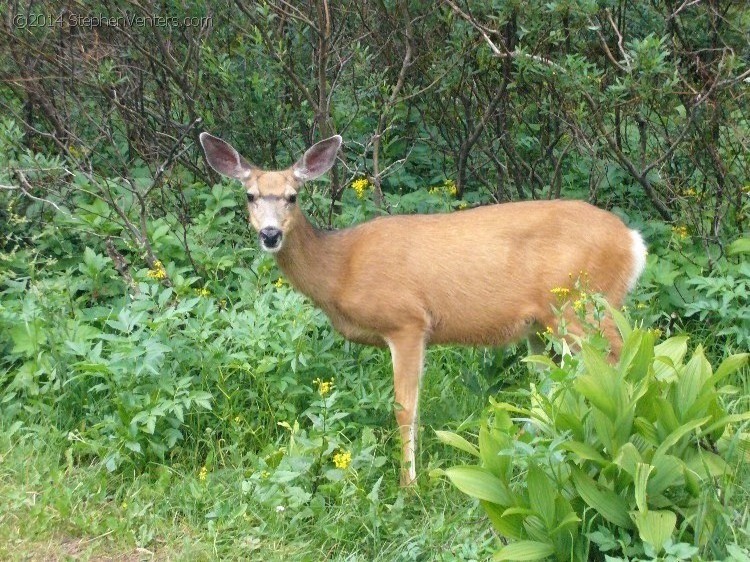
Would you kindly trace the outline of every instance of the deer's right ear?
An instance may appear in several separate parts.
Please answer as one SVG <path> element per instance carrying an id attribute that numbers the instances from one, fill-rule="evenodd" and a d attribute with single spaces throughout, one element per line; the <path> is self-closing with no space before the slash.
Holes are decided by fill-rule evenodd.
<path id="1" fill-rule="evenodd" d="M 207 161 L 212 168 L 217 172 L 225 176 L 240 180 L 246 179 L 250 174 L 253 168 L 230 144 L 208 133 L 204 132 L 199 135 L 200 141 L 205 153 Z"/>

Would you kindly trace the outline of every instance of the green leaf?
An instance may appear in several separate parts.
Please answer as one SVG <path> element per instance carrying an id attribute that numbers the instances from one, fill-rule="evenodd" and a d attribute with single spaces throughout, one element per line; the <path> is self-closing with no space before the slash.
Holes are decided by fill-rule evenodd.
<path id="1" fill-rule="evenodd" d="M 750 357 L 749 353 L 733 354 L 722 361 L 722 362 L 713 375 L 705 383 L 703 387 L 702 392 L 717 384 L 727 376 L 741 369 L 747 364 Z"/>
<path id="2" fill-rule="evenodd" d="M 682 485 L 684 476 L 684 463 L 677 457 L 670 455 L 661 455 L 652 459 L 652 465 L 654 470 L 649 479 L 647 485 L 646 494 L 651 497 L 655 497 L 663 492 L 669 487 Z"/>
<path id="3" fill-rule="evenodd" d="M 476 447 L 464 438 L 456 433 L 440 430 L 436 430 L 435 433 L 440 441 L 448 445 L 478 457 L 480 453 Z"/>
<path id="4" fill-rule="evenodd" d="M 681 372 L 676 384 L 675 403 L 675 407 L 682 417 L 690 409 L 702 387 L 704 382 L 711 377 L 711 367 L 705 357 L 702 347 L 699 345 L 690 360 Z"/>
<path id="5" fill-rule="evenodd" d="M 690 336 L 676 336 L 670 338 L 658 345 L 654 347 L 654 357 L 662 356 L 671 359 L 671 364 L 675 366 L 681 363 L 687 351 L 687 343 Z M 669 375 L 670 368 L 665 363 L 654 362 L 654 371 L 657 379 L 661 379 L 663 375 Z"/>
<path id="6" fill-rule="evenodd" d="M 604 490 L 600 488 L 592 478 L 576 467 L 572 469 L 572 479 L 576 489 L 585 503 L 594 509 L 605 519 L 623 528 L 630 529 L 633 527 L 633 523 L 628 513 L 628 506 L 626 500 L 611 490 Z"/>
<path id="7" fill-rule="evenodd" d="M 642 462 L 642 457 L 638 450 L 633 443 L 627 442 L 619 450 L 615 459 L 614 458 L 614 463 L 633 478 L 635 479 L 638 465 Z"/>
<path id="8" fill-rule="evenodd" d="M 480 456 L 483 465 L 493 474 L 507 483 L 510 477 L 511 460 L 510 456 L 497 454 L 510 446 L 510 437 L 505 433 L 496 429 L 491 429 L 483 422 L 479 432 L 479 444 Z"/>
<path id="9" fill-rule="evenodd" d="M 652 510 L 647 512 L 634 512 L 631 514 L 638 530 L 640 537 L 643 541 L 648 543 L 656 549 L 657 553 L 661 551 L 666 543 L 671 537 L 676 525 L 676 514 L 670 511 L 664 510 L 656 511 Z"/>
<path id="10" fill-rule="evenodd" d="M 744 237 L 745 238 L 740 238 L 732 242 L 727 248 L 727 255 L 734 255 L 741 254 L 750 253 L 750 238 Z"/>
<path id="11" fill-rule="evenodd" d="M 617 382 L 618 377 L 615 371 L 603 358 L 601 354 L 584 343 L 582 351 L 586 372 L 575 379 L 574 388 L 585 397 L 598 409 L 605 413 L 610 419 L 615 420 L 617 413 L 616 401 L 619 394 Z"/>
<path id="12" fill-rule="evenodd" d="M 445 469 L 444 473 L 459 490 L 472 497 L 504 506 L 513 506 L 515 503 L 508 490 L 502 481 L 493 475 L 485 468 L 474 466 L 458 466 Z"/>
<path id="13" fill-rule="evenodd" d="M 633 331 L 629 323 L 621 311 L 610 305 L 606 300 L 602 299 L 609 313 L 614 321 L 623 340 L 626 341 L 630 338 Z"/>
<path id="14" fill-rule="evenodd" d="M 553 527 L 555 518 L 555 506 L 554 502 L 557 491 L 550 481 L 546 473 L 539 467 L 532 463 L 528 468 L 527 486 L 530 506 L 543 520 L 548 531 Z"/>
<path id="15" fill-rule="evenodd" d="M 523 525 L 523 516 L 519 514 L 506 514 L 502 507 L 490 502 L 480 501 L 481 504 L 492 524 L 499 534 L 510 539 L 520 539 L 526 536 Z"/>
<path id="16" fill-rule="evenodd" d="M 646 490 L 649 476 L 654 468 L 653 466 L 645 463 L 637 463 L 635 473 L 634 483 L 635 487 L 635 499 L 638 510 L 644 513 L 648 511 L 648 507 L 646 497 Z"/>
<path id="17" fill-rule="evenodd" d="M 569 451 L 579 458 L 574 460 L 591 460 L 599 464 L 603 465 L 608 462 L 598 451 L 588 444 L 577 441 L 566 441 L 561 444 L 561 447 Z"/>
<path id="18" fill-rule="evenodd" d="M 655 464 L 659 457 L 663 455 L 684 436 L 707 422 L 712 418 L 709 417 L 705 417 L 700 419 L 689 422 L 677 428 L 665 438 L 654 453 L 651 463 Z"/>
<path id="19" fill-rule="evenodd" d="M 521 561 L 542 560 L 554 554 L 554 548 L 549 544 L 536 541 L 520 541 L 506 546 L 500 549 L 492 558 L 496 561 Z"/>

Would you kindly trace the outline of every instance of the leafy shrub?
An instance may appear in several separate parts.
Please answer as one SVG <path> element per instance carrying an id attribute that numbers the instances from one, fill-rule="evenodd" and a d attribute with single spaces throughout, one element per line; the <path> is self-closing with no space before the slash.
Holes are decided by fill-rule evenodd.
<path id="1" fill-rule="evenodd" d="M 580 358 L 567 356 L 560 367 L 543 355 L 528 358 L 548 373 L 548 392 L 531 385 L 528 409 L 493 401 L 490 416 L 481 424 L 477 447 L 455 433 L 439 432 L 440 439 L 479 458 L 479 465 L 457 466 L 440 471 L 461 491 L 479 499 L 495 529 L 510 543 L 498 551 L 495 560 L 538 560 L 552 556 L 558 560 L 601 559 L 606 551 L 608 560 L 664 556 L 672 560 L 689 559 L 701 549 L 722 550 L 723 546 L 715 543 L 735 515 L 727 505 L 733 492 L 733 465 L 726 459 L 747 456 L 749 437 L 738 428 L 750 414 L 727 414 L 721 400 L 736 390 L 723 382 L 747 363 L 748 354 L 730 355 L 714 372 L 699 344 L 686 362 L 688 336 L 677 336 L 655 345 L 655 332 L 621 325 L 626 334 L 621 359 L 615 367 L 609 364 L 598 349 L 584 342 Z"/>
<path id="2" fill-rule="evenodd" d="M 673 241 L 676 247 L 649 256 L 649 263 L 641 283 L 644 292 L 642 298 L 649 301 L 650 307 L 641 301 L 641 305 L 657 311 L 648 319 L 670 330 L 676 325 L 699 335 L 711 351 L 721 354 L 724 348 L 743 350 L 750 346 L 750 263 L 744 258 L 750 251 L 749 238 L 739 238 L 726 247 L 726 256 L 711 263 L 706 256 L 690 246 L 677 235 Z M 663 310 L 672 311 L 668 316 Z"/>

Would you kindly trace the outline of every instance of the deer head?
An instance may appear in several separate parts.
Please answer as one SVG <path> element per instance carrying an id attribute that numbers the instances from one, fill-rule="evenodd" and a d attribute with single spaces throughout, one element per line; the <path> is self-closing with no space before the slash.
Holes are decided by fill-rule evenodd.
<path id="1" fill-rule="evenodd" d="M 265 251 L 275 253 L 282 249 L 285 236 L 294 226 L 296 221 L 301 213 L 296 204 L 298 191 L 304 182 L 319 177 L 329 170 L 333 165 L 342 142 L 341 136 L 336 135 L 315 144 L 289 169 L 278 171 L 264 171 L 247 162 L 230 144 L 203 131 L 200 135 L 200 141 L 210 166 L 220 174 L 240 181 L 246 190 L 249 221 L 258 233 L 261 247 Z"/>

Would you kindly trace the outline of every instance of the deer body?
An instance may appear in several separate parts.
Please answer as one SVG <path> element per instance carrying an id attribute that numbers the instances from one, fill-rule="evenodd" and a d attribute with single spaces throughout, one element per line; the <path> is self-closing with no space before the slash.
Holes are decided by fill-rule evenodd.
<path id="1" fill-rule="evenodd" d="M 639 234 L 627 228 L 617 216 L 580 201 L 534 201 L 494 205 L 446 214 L 381 217 L 347 229 L 330 232 L 315 229 L 294 203 L 300 183 L 324 173 L 333 165 L 341 137 L 332 137 L 313 146 L 293 168 L 280 172 L 264 172 L 251 167 L 227 144 L 205 133 L 200 137 L 210 164 L 221 173 L 242 180 L 248 190 L 250 219 L 260 235 L 262 247 L 273 254 L 290 283 L 322 309 L 342 336 L 359 343 L 390 347 L 394 371 L 396 414 L 402 438 L 403 458 L 401 482 L 406 485 L 416 479 L 415 464 L 417 402 L 426 345 L 433 343 L 453 343 L 473 345 L 504 345 L 557 323 L 552 308 L 556 301 L 551 288 L 568 287 L 581 272 L 586 272 L 590 290 L 602 293 L 612 305 L 619 306 L 628 290 L 633 287 L 645 264 L 645 247 Z M 621 343 L 612 322 L 606 319 L 602 328 L 617 355 Z"/>

